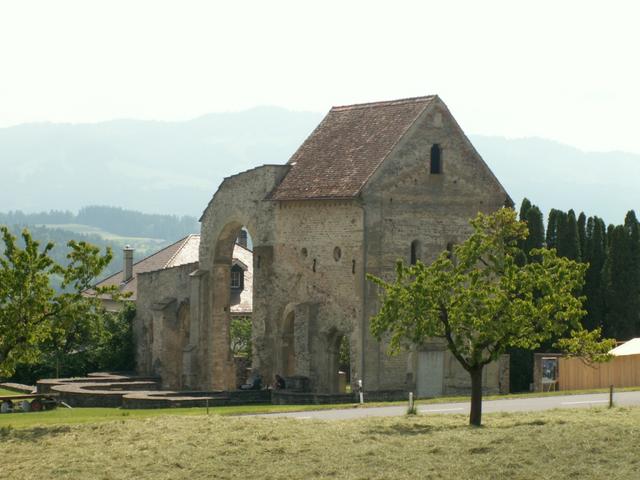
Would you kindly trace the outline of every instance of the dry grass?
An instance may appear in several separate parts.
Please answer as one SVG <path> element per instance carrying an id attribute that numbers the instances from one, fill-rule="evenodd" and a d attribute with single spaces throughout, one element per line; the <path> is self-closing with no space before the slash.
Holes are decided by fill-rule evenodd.
<path id="1" fill-rule="evenodd" d="M 597 409 L 485 415 L 486 427 L 469 428 L 463 416 L 419 416 L 328 422 L 275 418 L 204 416 L 165 416 L 141 419 L 129 419 L 91 424 L 52 426 L 27 429 L 0 428 L 1 461 L 0 475 L 2 479 L 185 479 L 297 479 L 301 478 L 390 479 L 453 478 L 457 479 L 606 478 L 640 479 L 640 408 L 608 410 Z"/>

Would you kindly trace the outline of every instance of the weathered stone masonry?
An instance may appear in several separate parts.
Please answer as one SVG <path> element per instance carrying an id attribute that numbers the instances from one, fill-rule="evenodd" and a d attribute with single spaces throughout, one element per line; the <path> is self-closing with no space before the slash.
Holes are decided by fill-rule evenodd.
<path id="1" fill-rule="evenodd" d="M 229 349 L 229 285 L 232 248 L 242 226 L 248 230 L 253 241 L 253 368 L 269 379 L 276 373 L 308 377 L 313 392 L 337 393 L 338 347 L 343 336 L 349 339 L 352 384 L 361 378 L 367 391 L 417 391 L 445 394 L 468 390 L 468 378 L 443 350 L 442 342 L 434 341 L 397 356 L 388 357 L 385 342 L 379 342 L 369 334 L 369 320 L 379 307 L 375 287 L 365 279 L 367 273 L 391 279 L 398 257 L 410 262 L 413 241 L 415 256 L 426 263 L 470 234 L 468 221 L 480 211 L 493 212 L 511 200 L 437 96 L 334 108 L 286 165 L 266 165 L 224 180 L 202 215 L 199 263 L 139 276 L 137 325 L 139 373 L 161 375 L 167 388 L 204 389 L 235 389 L 235 375 Z M 487 370 L 485 385 L 488 391 L 508 390 L 504 367 Z M 434 144 L 440 153 L 441 173 L 431 173 L 430 164 Z"/>

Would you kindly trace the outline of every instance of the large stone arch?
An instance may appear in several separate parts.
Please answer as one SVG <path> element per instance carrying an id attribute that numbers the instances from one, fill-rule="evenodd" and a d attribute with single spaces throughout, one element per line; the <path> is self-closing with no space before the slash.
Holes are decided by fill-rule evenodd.
<path id="1" fill-rule="evenodd" d="M 194 278 L 194 290 L 197 294 L 198 309 L 193 309 L 192 317 L 200 326 L 200 379 L 199 384 L 208 389 L 223 390 L 235 388 L 235 373 L 229 345 L 230 304 L 229 299 L 230 271 L 235 240 L 243 227 L 247 229 L 253 241 L 254 284 L 260 285 L 260 289 L 254 289 L 252 314 L 254 342 L 253 363 L 255 368 L 270 370 L 268 357 L 263 353 L 265 343 L 269 343 L 269 306 L 266 300 L 269 296 L 269 278 L 271 273 L 273 258 L 275 203 L 265 200 L 287 170 L 287 166 L 263 166 L 225 179 L 204 212 L 201 218 L 200 262 L 198 271 Z"/>

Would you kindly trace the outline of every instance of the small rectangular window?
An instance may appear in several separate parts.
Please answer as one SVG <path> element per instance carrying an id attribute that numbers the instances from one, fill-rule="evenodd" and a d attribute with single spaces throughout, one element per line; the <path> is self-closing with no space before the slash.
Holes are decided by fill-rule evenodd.
<path id="1" fill-rule="evenodd" d="M 242 284 L 243 276 L 244 272 L 241 270 L 232 270 L 231 273 L 231 288 L 237 289 L 242 288 Z"/>

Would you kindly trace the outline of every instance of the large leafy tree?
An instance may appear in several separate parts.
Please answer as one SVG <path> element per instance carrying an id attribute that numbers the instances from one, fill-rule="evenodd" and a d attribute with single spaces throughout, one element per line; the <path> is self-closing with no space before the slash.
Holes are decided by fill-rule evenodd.
<path id="1" fill-rule="evenodd" d="M 372 333 L 381 339 L 387 334 L 391 351 L 424 343 L 430 337 L 443 338 L 455 358 L 469 374 L 471 379 L 471 401 L 470 424 L 480 426 L 482 405 L 482 374 L 484 366 L 494 361 L 509 348 L 538 348 L 543 342 L 567 336 L 566 340 L 556 344 L 572 355 L 583 355 L 595 360 L 605 360 L 607 351 L 613 346 L 613 341 L 599 341 L 599 331 L 586 332 L 580 322 L 583 315 L 582 298 L 575 295 L 582 287 L 586 265 L 556 255 L 555 250 L 539 249 L 532 252 L 540 260 L 522 265 L 516 259 L 521 253 L 517 244 L 527 236 L 527 225 L 518 221 L 513 209 L 502 209 L 491 215 L 480 214 L 471 222 L 474 231 L 470 238 L 456 247 L 452 257 L 445 251 L 430 265 L 418 264 L 409 266 L 398 262 L 395 280 L 390 282 L 373 276 L 368 277 L 380 287 L 382 304 L 379 312 L 371 321 Z"/>
<path id="2" fill-rule="evenodd" d="M 11 376 L 18 364 L 31 364 L 37 362 L 45 351 L 52 348 L 68 351 L 71 346 L 77 346 L 78 337 L 87 336 L 87 329 L 91 329 L 100 308 L 98 298 L 85 296 L 81 293 L 93 286 L 92 283 L 113 257 L 109 248 L 103 255 L 96 246 L 83 242 L 69 241 L 68 246 L 67 265 L 59 265 L 48 255 L 54 246 L 51 242 L 41 247 L 26 229 L 22 232 L 22 244 L 2 225 L 0 231 L 4 245 L 3 252 L 0 252 L 0 376 Z M 60 279 L 62 292 L 57 292 L 51 285 L 51 278 L 55 276 Z M 102 290 L 97 293 L 108 293 Z"/>

